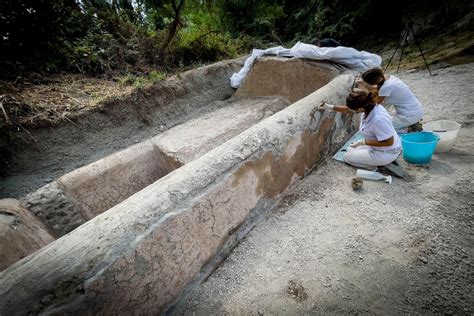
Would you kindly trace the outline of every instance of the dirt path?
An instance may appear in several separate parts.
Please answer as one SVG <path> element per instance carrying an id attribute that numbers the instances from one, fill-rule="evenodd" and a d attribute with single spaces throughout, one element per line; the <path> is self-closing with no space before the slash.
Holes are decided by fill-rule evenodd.
<path id="1" fill-rule="evenodd" d="M 473 264 L 474 148 L 474 109 L 471 103 L 473 92 L 474 64 L 436 70 L 437 76 L 429 77 L 426 71 L 400 74 L 401 78 L 409 85 L 424 105 L 426 112 L 425 121 L 442 118 L 454 120 L 464 124 L 455 147 L 450 153 L 436 155 L 428 167 L 406 166 L 412 180 L 407 182 L 396 179 L 392 185 L 365 181 L 363 191 L 359 193 L 352 192 L 349 180 L 355 176 L 355 169 L 331 160 L 307 177 L 254 229 L 205 283 L 195 288 L 177 304 L 172 314 L 288 314 L 347 314 L 453 313 L 470 314 L 474 311 L 473 290 Z"/>

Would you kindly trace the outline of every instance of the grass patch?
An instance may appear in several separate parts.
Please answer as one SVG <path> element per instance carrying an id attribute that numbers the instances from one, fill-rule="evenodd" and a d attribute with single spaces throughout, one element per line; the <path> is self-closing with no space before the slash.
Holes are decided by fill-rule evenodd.
<path id="1" fill-rule="evenodd" d="M 136 89 L 141 89 L 145 87 L 150 85 L 155 84 L 166 79 L 166 74 L 162 72 L 153 70 L 147 74 L 138 75 L 132 74 L 128 74 L 124 76 L 118 78 L 118 82 L 123 86 L 128 86 L 132 87 Z"/>

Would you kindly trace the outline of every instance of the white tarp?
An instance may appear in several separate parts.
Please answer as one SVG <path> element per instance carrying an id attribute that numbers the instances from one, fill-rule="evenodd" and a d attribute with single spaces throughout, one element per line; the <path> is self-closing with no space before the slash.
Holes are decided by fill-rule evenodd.
<path id="1" fill-rule="evenodd" d="M 284 57 L 289 57 L 304 58 L 318 60 L 329 60 L 340 64 L 352 70 L 361 71 L 374 67 L 379 67 L 382 61 L 381 56 L 363 51 L 359 51 L 353 48 L 341 46 L 337 47 L 325 47 L 323 48 L 316 46 L 299 42 L 290 49 L 279 46 L 270 48 L 265 50 L 255 49 L 252 52 L 251 56 L 246 60 L 243 68 L 238 73 L 234 73 L 230 79 L 231 86 L 234 88 L 238 88 L 247 75 L 256 59 L 265 55 L 274 55 Z"/>

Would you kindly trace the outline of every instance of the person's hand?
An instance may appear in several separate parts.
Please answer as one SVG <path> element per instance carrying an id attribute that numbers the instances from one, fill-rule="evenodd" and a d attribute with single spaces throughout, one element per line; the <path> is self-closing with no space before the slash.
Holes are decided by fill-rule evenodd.
<path id="1" fill-rule="evenodd" d="M 333 110 L 334 106 L 335 105 L 327 104 L 326 104 L 324 100 L 323 102 L 311 110 L 310 115 L 309 113 L 310 117 L 314 117 L 317 111 L 322 112 L 325 110 Z"/>
<path id="2" fill-rule="evenodd" d="M 321 112 L 325 110 L 332 110 L 334 109 L 334 105 L 328 104 L 324 102 L 323 102 L 319 105 L 318 110 Z"/>
<path id="3" fill-rule="evenodd" d="M 357 147 L 361 146 L 366 145 L 365 140 L 366 139 L 363 139 L 359 140 L 351 144 L 350 147 L 354 148 Z"/>

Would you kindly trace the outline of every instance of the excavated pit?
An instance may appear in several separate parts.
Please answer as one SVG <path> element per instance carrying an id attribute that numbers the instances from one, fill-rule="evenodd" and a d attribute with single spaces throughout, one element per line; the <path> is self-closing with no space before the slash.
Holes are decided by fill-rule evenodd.
<path id="1" fill-rule="evenodd" d="M 206 100 L 220 105 L 199 113 L 196 117 L 180 124 L 119 151 L 64 174 L 47 185 L 23 197 L 22 202 L 58 236 L 67 234 L 0 273 L 0 280 L 5 286 L 0 291 L 0 313 L 50 313 L 125 313 L 158 313 L 166 310 L 190 282 L 202 279 L 232 248 L 254 223 L 260 214 L 272 208 L 288 188 L 322 160 L 333 141 L 344 136 L 353 124 L 348 119 L 332 115 L 310 117 L 309 112 L 322 101 L 341 102 L 353 83 L 352 75 L 340 75 L 340 69 L 328 63 L 297 59 L 263 58 L 257 62 L 236 94 L 223 100 Z M 228 62 L 198 69 L 202 75 L 228 67 Z M 19 301 L 15 284 L 21 284 L 23 303 Z M 186 74 L 196 85 L 199 81 L 197 74 Z M 158 108 L 150 117 L 159 117 L 162 109 Z M 160 97 L 148 95 L 151 100 Z M 185 95 L 186 102 L 193 101 Z M 207 95 L 219 95 L 201 91 Z"/>
<path id="2" fill-rule="evenodd" d="M 254 97 L 252 98 L 227 100 L 228 106 L 223 107 L 176 126 L 156 136 L 70 172 L 45 186 L 21 199 L 23 203 L 47 225 L 58 236 L 62 236 L 95 216 L 104 212 L 179 167 L 201 156 L 212 148 L 216 147 L 254 124 L 286 107 L 290 103 L 281 97 Z"/>
<path id="3" fill-rule="evenodd" d="M 321 87 L 327 83 L 341 71 L 329 63 L 298 59 L 284 59 L 267 57 L 264 61 L 256 63 L 247 79 L 232 97 L 222 100 L 208 100 L 212 97 L 224 97 L 223 91 L 228 92 L 219 84 L 215 83 L 209 86 L 217 91 L 211 92 L 207 91 L 204 98 L 193 90 L 205 88 L 197 84 L 198 75 L 221 81 L 221 77 L 231 63 L 221 63 L 206 68 L 207 72 L 199 69 L 184 75 L 181 84 L 173 82 L 175 89 L 182 86 L 194 88 L 180 97 L 192 104 L 197 103 L 189 112 L 195 111 L 198 116 L 143 141 L 65 174 L 37 190 L 22 197 L 21 201 L 59 237 L 69 232 L 97 215 L 102 213 L 172 171 L 202 155 L 265 118 L 270 116 Z M 202 107 L 203 100 L 212 104 L 210 111 L 196 111 Z M 156 93 L 168 94 L 170 83 L 165 83 Z M 157 108 L 153 115 L 158 118 L 166 109 Z M 101 140 L 107 141 L 111 132 L 107 129 Z M 148 97 L 155 100 L 165 98 L 155 96 L 150 92 Z M 202 82 L 208 86 L 209 79 L 203 78 Z M 182 100 L 168 102 L 182 104 Z M 120 131 L 118 127 L 112 133 Z M 46 131 L 40 130 L 40 135 Z"/>

